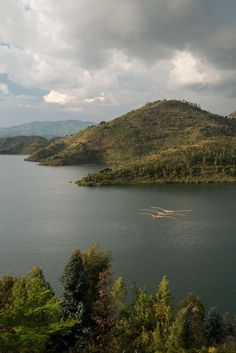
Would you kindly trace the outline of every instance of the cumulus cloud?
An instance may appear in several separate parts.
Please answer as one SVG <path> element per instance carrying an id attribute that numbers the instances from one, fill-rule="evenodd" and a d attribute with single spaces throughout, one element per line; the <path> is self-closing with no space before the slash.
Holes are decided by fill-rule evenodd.
<path id="1" fill-rule="evenodd" d="M 85 98 L 84 101 L 86 103 L 103 102 L 105 101 L 105 98 L 104 93 L 99 94 L 101 95 L 95 97 L 89 98 Z"/>
<path id="2" fill-rule="evenodd" d="M 73 101 L 74 99 L 74 97 L 54 90 L 51 90 L 47 95 L 43 96 L 43 98 L 46 103 L 63 104 L 67 104 Z"/>
<path id="3" fill-rule="evenodd" d="M 183 51 L 178 51 L 172 60 L 173 68 L 170 72 L 170 84 L 179 85 L 199 85 L 203 86 L 207 85 L 214 84 L 220 81 L 220 76 L 218 71 L 212 67 L 206 62 L 200 58 L 194 56 L 190 51 L 185 50 Z"/>

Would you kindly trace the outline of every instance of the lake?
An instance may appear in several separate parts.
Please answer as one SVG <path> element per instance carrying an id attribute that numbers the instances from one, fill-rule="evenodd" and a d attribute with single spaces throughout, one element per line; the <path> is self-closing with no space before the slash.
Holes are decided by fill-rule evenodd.
<path id="1" fill-rule="evenodd" d="M 177 298 L 190 291 L 196 291 L 206 306 L 215 305 L 222 311 L 229 311 L 236 315 L 236 255 L 236 185 L 179 185 L 108 187 L 102 188 L 81 188 L 71 182 L 99 168 L 95 166 L 52 167 L 41 167 L 34 163 L 24 162 L 24 156 L 0 156 L 0 276 L 7 274 L 22 275 L 35 264 L 43 269 L 46 277 L 52 284 L 56 291 L 60 293 L 59 281 L 65 262 L 72 251 L 77 248 L 84 249 L 95 243 L 99 243 L 102 249 L 111 248 L 113 257 L 113 268 L 116 275 L 123 275 L 129 288 L 133 282 L 154 290 L 164 273 L 169 276 L 173 292 Z M 146 215 L 140 214 L 140 208 L 158 206 L 171 209 L 191 209 L 187 216 L 177 219 L 163 219 L 155 220 Z"/>

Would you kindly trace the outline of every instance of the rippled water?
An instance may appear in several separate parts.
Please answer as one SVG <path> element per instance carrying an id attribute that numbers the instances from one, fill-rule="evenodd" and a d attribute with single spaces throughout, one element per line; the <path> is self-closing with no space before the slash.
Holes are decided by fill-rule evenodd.
<path id="1" fill-rule="evenodd" d="M 217 305 L 220 310 L 228 310 L 236 315 L 236 278 L 235 274 L 236 264 L 236 185 L 185 185 L 139 186 L 96 188 L 80 188 L 71 182 L 91 171 L 96 170 L 97 166 L 55 167 L 41 167 L 34 163 L 23 162 L 23 156 L 0 156 L 0 275 L 11 274 L 20 275 L 35 265 L 42 267 L 46 275 L 56 290 L 60 293 L 59 280 L 65 262 L 71 251 L 78 247 L 83 249 L 94 243 L 100 243 L 103 249 L 111 248 L 113 256 L 113 266 L 116 274 L 124 276 L 128 285 L 135 281 L 139 285 L 154 289 L 163 275 L 167 274 L 170 278 L 173 291 L 177 298 L 189 291 L 196 291 L 206 305 Z M 168 219 L 154 220 L 145 215 L 140 214 L 140 207 L 158 206 L 174 209 L 191 209 L 192 212 L 178 220 Z"/>

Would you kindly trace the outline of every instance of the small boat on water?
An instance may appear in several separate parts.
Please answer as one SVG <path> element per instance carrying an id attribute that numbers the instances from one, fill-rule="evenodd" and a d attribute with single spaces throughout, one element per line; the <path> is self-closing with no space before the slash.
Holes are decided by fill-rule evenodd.
<path id="1" fill-rule="evenodd" d="M 144 212 L 139 213 L 142 214 L 146 214 L 152 217 L 153 218 L 159 219 L 166 218 L 171 218 L 176 220 L 179 219 L 173 216 L 181 216 L 186 217 L 188 216 L 184 213 L 182 212 L 191 212 L 191 210 L 174 210 L 166 209 L 159 207 L 155 206 L 151 206 L 153 207 L 142 209 L 140 210 Z"/>

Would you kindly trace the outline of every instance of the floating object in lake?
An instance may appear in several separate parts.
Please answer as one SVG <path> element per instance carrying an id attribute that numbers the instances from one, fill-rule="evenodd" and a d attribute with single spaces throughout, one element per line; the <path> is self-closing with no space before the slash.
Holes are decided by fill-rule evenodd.
<path id="1" fill-rule="evenodd" d="M 155 214 L 147 212 L 143 212 L 139 214 L 145 214 L 151 216 L 151 217 L 156 219 L 165 218 L 169 218 L 177 220 L 178 219 L 174 217 L 166 214 Z"/>
<path id="2" fill-rule="evenodd" d="M 176 219 L 174 220 L 180 219 L 173 216 L 181 216 L 186 217 L 188 216 L 184 213 L 182 212 L 191 212 L 191 210 L 172 210 L 166 209 L 159 207 L 151 207 L 149 208 L 141 209 L 141 211 L 145 211 L 140 214 L 146 214 L 156 219 L 167 218 Z"/>
<path id="3" fill-rule="evenodd" d="M 193 210 L 170 210 L 159 207 L 150 207 L 150 209 L 158 209 L 163 211 L 164 213 L 169 214 L 179 213 L 180 215 L 180 212 L 190 212 Z M 186 215 L 182 213 L 182 215 L 186 216 Z"/>

